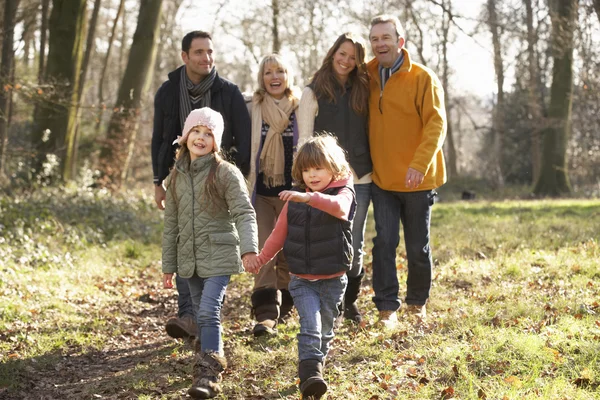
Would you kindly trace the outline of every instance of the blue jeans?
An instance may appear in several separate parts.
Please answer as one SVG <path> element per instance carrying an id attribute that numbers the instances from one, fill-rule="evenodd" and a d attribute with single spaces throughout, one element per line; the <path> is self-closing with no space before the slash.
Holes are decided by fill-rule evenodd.
<path id="1" fill-rule="evenodd" d="M 311 281 L 292 275 L 289 286 L 289 290 L 299 315 L 300 323 L 300 331 L 298 335 L 298 345 L 299 361 L 310 359 L 316 359 L 322 362 L 329 350 L 329 345 L 334 336 L 333 328 L 335 319 L 339 314 L 339 307 L 342 301 L 347 283 L 347 275 L 335 278 Z"/>
<path id="2" fill-rule="evenodd" d="M 364 236 L 369 205 L 371 198 L 371 183 L 366 184 L 355 184 L 354 188 L 356 195 L 357 206 L 355 215 L 353 220 L 352 233 L 352 242 L 354 255 L 351 268 L 348 272 L 348 277 L 356 277 L 360 275 L 363 267 L 363 261 L 365 252 L 363 248 L 364 244 Z"/>
<path id="3" fill-rule="evenodd" d="M 185 316 L 194 316 L 194 306 L 191 298 L 190 291 L 187 279 L 183 278 L 176 274 L 175 281 L 176 279 L 176 286 L 178 294 L 178 318 L 181 318 Z"/>
<path id="4" fill-rule="evenodd" d="M 198 326 L 199 337 L 201 342 L 201 350 L 205 352 L 215 352 L 222 356 L 223 354 L 222 329 L 220 317 L 221 306 L 222 307 L 227 286 L 230 279 L 229 275 L 201 278 L 194 274 L 191 278 L 187 279 L 189 286 L 191 296 L 196 312 L 196 319 Z"/>
<path id="5" fill-rule="evenodd" d="M 376 236 L 373 240 L 373 287 L 375 294 L 373 300 L 378 310 L 396 310 L 400 308 L 401 303 L 398 296 L 399 286 L 396 267 L 396 250 L 400 240 L 399 225 L 402 221 L 408 265 L 407 291 L 405 302 L 410 305 L 425 305 L 429 297 L 432 273 L 432 262 L 430 246 L 430 226 L 431 208 L 434 202 L 436 192 L 432 190 L 415 192 L 396 192 L 384 190 L 373 184 L 372 191 Z"/>

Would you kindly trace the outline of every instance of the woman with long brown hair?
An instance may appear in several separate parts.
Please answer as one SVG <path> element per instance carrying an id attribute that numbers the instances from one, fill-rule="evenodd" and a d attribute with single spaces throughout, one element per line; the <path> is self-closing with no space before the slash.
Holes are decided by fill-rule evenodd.
<path id="1" fill-rule="evenodd" d="M 357 207 L 354 219 L 352 233 L 354 257 L 351 269 L 348 272 L 348 286 L 345 294 L 343 311 L 345 319 L 360 323 L 362 316 L 356 304 L 364 274 L 363 265 L 363 249 L 366 220 L 370 200 L 372 164 L 370 156 L 368 133 L 368 112 L 369 78 L 366 68 L 364 43 L 349 33 L 345 33 L 339 36 L 324 58 L 322 65 L 314 75 L 310 83 L 303 91 L 298 112 L 298 122 L 301 136 L 310 135 L 324 131 L 332 133 L 337 137 L 341 147 L 345 150 L 354 176 L 354 187 L 356 195 Z"/>

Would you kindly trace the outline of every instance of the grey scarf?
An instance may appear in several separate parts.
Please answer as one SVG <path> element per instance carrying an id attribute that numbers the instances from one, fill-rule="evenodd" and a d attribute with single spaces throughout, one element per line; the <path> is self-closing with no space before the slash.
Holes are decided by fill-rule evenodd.
<path id="1" fill-rule="evenodd" d="M 196 108 L 207 107 L 211 106 L 211 94 L 210 89 L 216 77 L 216 70 L 214 66 L 209 74 L 197 85 L 192 82 L 188 77 L 186 73 L 186 67 L 184 66 L 181 70 L 180 87 L 180 113 L 181 127 L 185 126 L 185 120 L 192 110 Z"/>

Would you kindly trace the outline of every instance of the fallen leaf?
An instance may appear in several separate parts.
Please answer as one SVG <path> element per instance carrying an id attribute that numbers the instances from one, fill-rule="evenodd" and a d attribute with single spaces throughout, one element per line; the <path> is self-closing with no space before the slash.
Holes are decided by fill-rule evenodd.
<path id="1" fill-rule="evenodd" d="M 454 397 L 455 391 L 453 387 L 449 387 L 441 391 L 442 400 L 449 399 Z"/>
<path id="2" fill-rule="evenodd" d="M 522 383 L 518 377 L 514 376 L 510 376 L 506 378 L 505 377 L 504 381 L 512 386 L 516 388 L 518 388 L 522 387 Z"/>

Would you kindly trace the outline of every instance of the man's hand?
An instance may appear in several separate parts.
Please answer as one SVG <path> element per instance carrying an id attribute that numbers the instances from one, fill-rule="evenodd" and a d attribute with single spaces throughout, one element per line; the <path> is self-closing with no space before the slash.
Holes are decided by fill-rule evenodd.
<path id="1" fill-rule="evenodd" d="M 415 189 L 423 182 L 424 178 L 424 174 L 412 168 L 408 168 L 408 169 L 405 180 L 405 186 L 409 189 Z"/>
<path id="2" fill-rule="evenodd" d="M 310 200 L 310 196 L 308 193 L 304 193 L 295 191 L 287 190 L 283 191 L 279 193 L 279 198 L 284 201 L 290 201 L 302 203 L 308 203 Z"/>
<path id="3" fill-rule="evenodd" d="M 163 288 L 168 289 L 174 288 L 173 287 L 173 278 L 174 274 L 172 273 L 166 273 L 164 274 L 163 275 Z"/>
<path id="4" fill-rule="evenodd" d="M 244 268 L 246 272 L 255 273 L 256 273 L 260 270 L 261 266 L 258 260 L 256 253 L 247 253 L 242 256 L 242 260 Z"/>
<path id="5" fill-rule="evenodd" d="M 162 184 L 160 185 L 155 185 L 155 201 L 157 205 L 158 209 L 163 210 L 165 209 L 166 191 L 163 187 Z"/>

